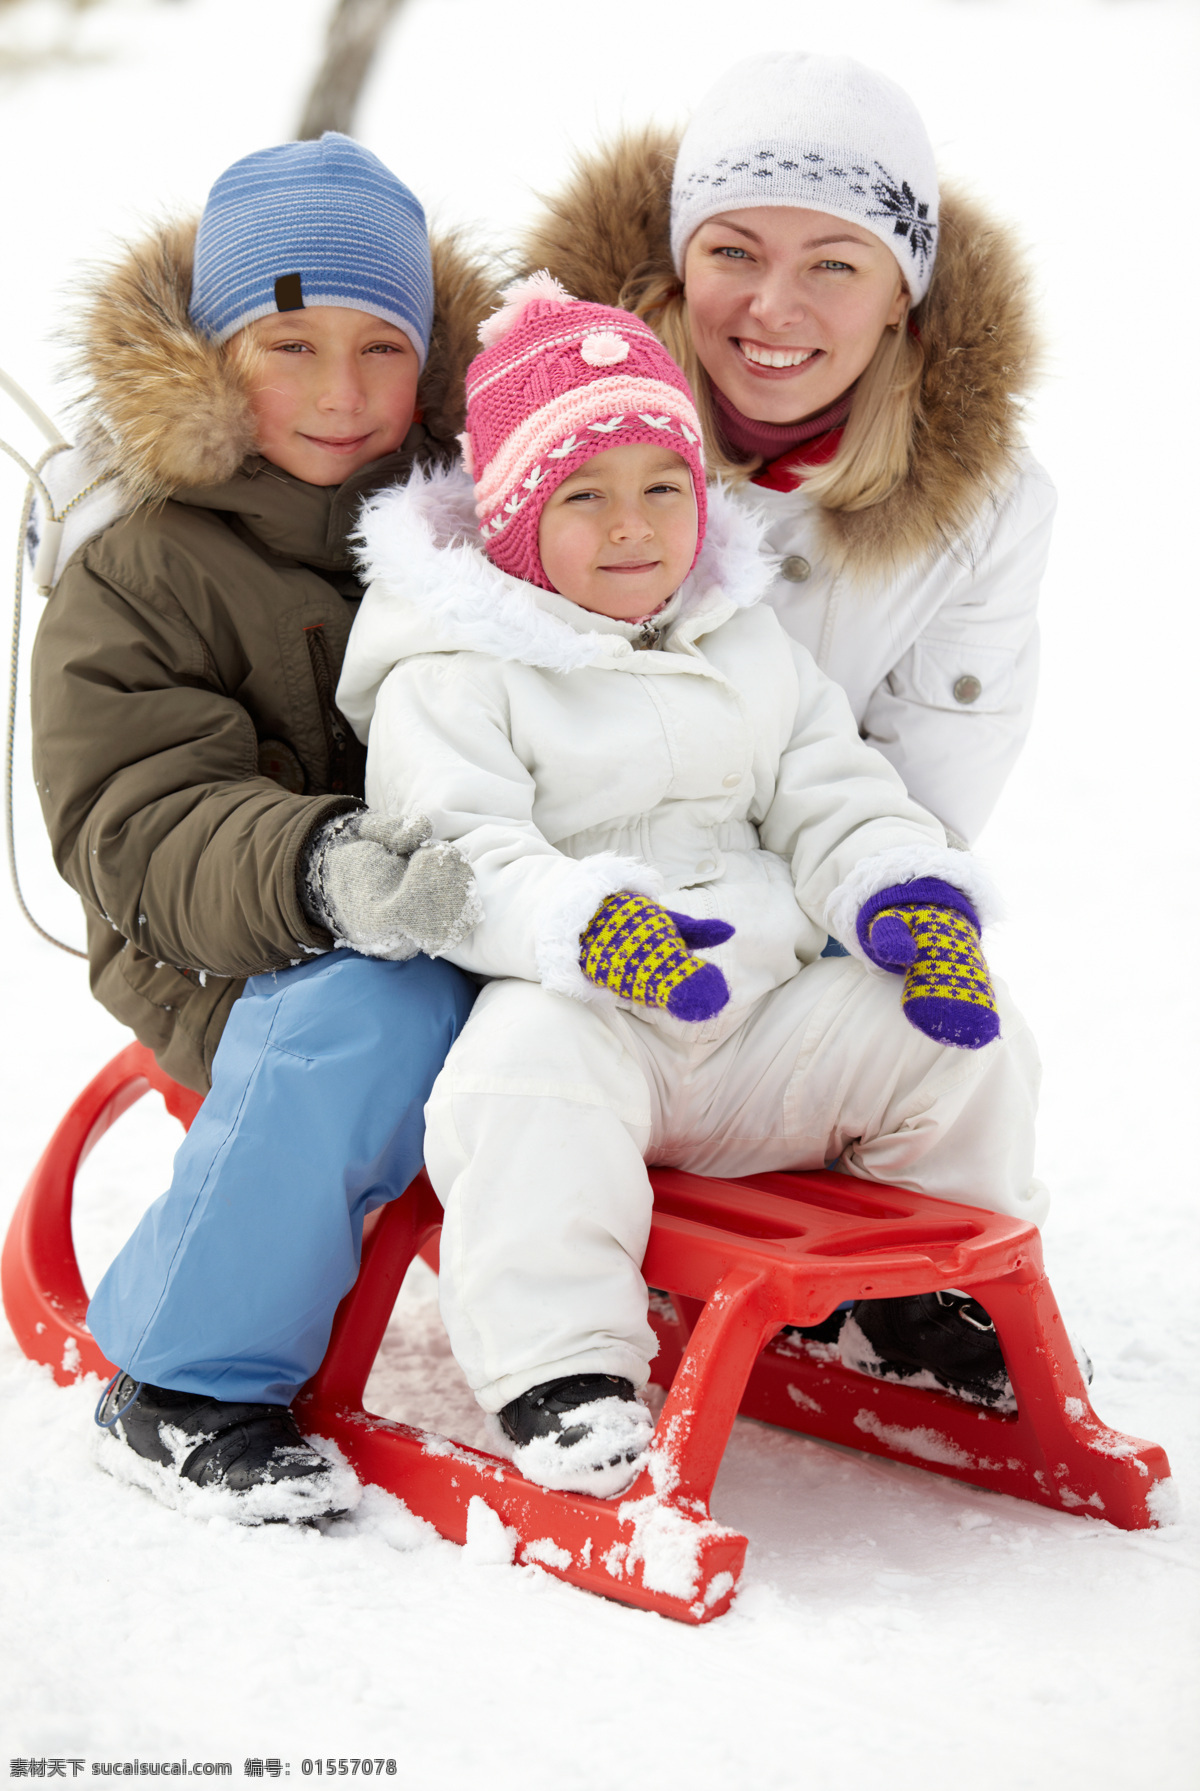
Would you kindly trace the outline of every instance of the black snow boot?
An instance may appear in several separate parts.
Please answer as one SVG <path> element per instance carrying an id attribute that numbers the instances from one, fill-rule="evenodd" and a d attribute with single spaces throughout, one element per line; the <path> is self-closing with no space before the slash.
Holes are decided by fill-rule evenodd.
<path id="1" fill-rule="evenodd" d="M 636 1478 L 653 1433 L 653 1418 L 627 1379 L 605 1374 L 586 1374 L 557 1379 L 534 1386 L 502 1408 L 496 1418 L 513 1447 L 513 1462 L 525 1477 L 541 1485 L 561 1490 L 584 1491 L 603 1498 L 616 1496 Z"/>
<path id="2" fill-rule="evenodd" d="M 303 1522 L 343 1514 L 356 1504 L 361 1491 L 350 1469 L 326 1458 L 301 1437 L 291 1411 L 285 1406 L 221 1401 L 211 1397 L 139 1383 L 124 1372 L 108 1387 L 95 1416 L 104 1438 L 99 1460 L 115 1476 L 143 1486 L 170 1505 L 202 1515 L 221 1513 L 244 1523 Z"/>
<path id="3" fill-rule="evenodd" d="M 829 1345 L 836 1344 L 840 1337 L 843 1325 L 851 1309 L 838 1306 L 826 1319 L 815 1324 L 804 1326 L 789 1325 L 784 1327 L 779 1334 L 784 1340 L 800 1343 L 808 1342 Z"/>
<path id="4" fill-rule="evenodd" d="M 1013 1396 L 1001 1348 L 990 1316 L 976 1299 L 958 1292 L 940 1291 L 914 1297 L 857 1301 L 853 1308 L 853 1323 L 843 1337 L 843 1357 L 851 1367 L 909 1378 L 927 1371 L 940 1386 L 990 1405 L 1011 1405 Z M 871 1361 L 857 1346 L 855 1326 L 877 1360 Z"/>

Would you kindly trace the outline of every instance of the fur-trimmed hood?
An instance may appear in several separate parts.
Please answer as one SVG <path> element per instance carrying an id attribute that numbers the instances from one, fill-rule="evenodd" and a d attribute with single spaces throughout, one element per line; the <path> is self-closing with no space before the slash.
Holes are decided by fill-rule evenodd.
<path id="1" fill-rule="evenodd" d="M 479 534 L 473 483 L 461 465 L 416 470 L 406 485 L 380 492 L 364 506 L 360 526 L 362 575 L 370 583 L 353 630 L 338 691 L 339 707 L 365 741 L 379 687 L 396 664 L 416 654 L 467 651 L 560 672 L 627 661 L 634 655 L 635 626 L 585 612 L 554 593 L 547 593 L 502 571 L 486 557 Z M 762 523 L 718 486 L 710 494 L 707 530 L 700 557 L 671 605 L 672 631 L 692 642 L 763 597 L 774 575 L 774 565 L 760 550 Z"/>
<path id="2" fill-rule="evenodd" d="M 255 449 L 245 375 L 226 351 L 196 331 L 188 314 L 197 218 L 162 221 L 142 241 L 126 246 L 108 264 L 93 268 L 81 283 L 74 324 L 64 332 L 70 348 L 70 369 L 85 393 L 76 407 L 77 435 L 93 476 L 116 476 L 132 501 L 158 501 L 189 489 L 219 485 L 233 476 Z M 429 353 L 417 393 L 430 457 L 447 461 L 457 453 L 466 366 L 477 349 L 477 327 L 495 302 L 492 274 L 456 235 L 432 240 L 435 314 Z"/>
<path id="3" fill-rule="evenodd" d="M 684 914 L 722 918 L 734 931 L 720 951 L 734 997 L 707 1038 L 723 1037 L 749 1008 L 823 951 L 836 906 L 844 943 L 854 951 L 856 911 L 866 897 L 905 878 L 937 876 L 974 895 L 969 856 L 949 850 L 940 824 L 908 797 L 899 778 L 860 737 L 841 691 L 785 633 L 771 607 L 757 600 L 773 569 L 757 552 L 757 523 L 729 494 L 716 489 L 703 553 L 664 613 L 656 650 L 638 651 L 635 626 L 585 612 L 559 595 L 515 580 L 492 565 L 479 548 L 472 486 L 464 473 L 435 470 L 373 500 L 364 516 L 364 570 L 372 580 L 351 632 L 336 700 L 361 737 L 369 733 L 365 789 L 372 809 L 423 816 L 473 864 L 483 913 L 472 933 L 446 955 L 465 969 L 486 976 L 515 976 L 582 1000 L 603 999 L 579 969 L 579 938 L 605 897 L 625 889 L 646 893 Z"/>
<path id="4" fill-rule="evenodd" d="M 909 475 L 884 501 L 857 512 L 821 512 L 822 549 L 836 568 L 861 575 L 887 574 L 943 548 L 968 531 L 992 496 L 1012 482 L 1020 450 L 1022 407 L 1038 370 L 1038 343 L 1031 316 L 1028 274 L 1012 232 L 992 218 L 978 201 L 951 187 L 942 194 L 938 256 L 930 291 L 912 314 L 926 354 Z M 629 278 L 672 269 L 669 245 L 670 190 L 678 138 L 670 132 L 651 128 L 628 133 L 591 154 L 578 156 L 571 179 L 549 199 L 516 250 L 520 274 L 545 267 L 575 295 L 614 306 Z"/>

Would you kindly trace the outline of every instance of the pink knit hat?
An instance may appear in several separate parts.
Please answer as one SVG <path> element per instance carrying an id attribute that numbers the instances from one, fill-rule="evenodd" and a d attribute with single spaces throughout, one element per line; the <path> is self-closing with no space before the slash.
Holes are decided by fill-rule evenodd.
<path id="1" fill-rule="evenodd" d="M 485 552 L 504 572 L 551 591 L 537 551 L 541 510 L 556 488 L 582 464 L 605 449 L 632 443 L 659 443 L 679 454 L 689 466 L 698 510 L 697 556 L 703 541 L 706 515 L 705 478 L 700 427 L 686 378 L 647 325 L 626 311 L 571 298 L 545 270 L 509 289 L 503 306 L 479 328 L 484 348 L 468 368 L 466 430 L 460 438 L 466 469 L 476 483 L 476 506 Z"/>

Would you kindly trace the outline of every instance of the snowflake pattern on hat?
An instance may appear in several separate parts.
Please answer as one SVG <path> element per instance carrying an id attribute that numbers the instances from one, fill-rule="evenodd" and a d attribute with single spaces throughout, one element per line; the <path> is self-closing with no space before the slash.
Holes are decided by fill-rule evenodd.
<path id="1" fill-rule="evenodd" d="M 808 197 L 811 210 L 835 209 L 815 189 L 828 181 L 863 200 L 875 198 L 877 207 L 861 209 L 861 219 L 892 219 L 892 235 L 906 238 L 910 252 L 922 273 L 933 257 L 937 224 L 930 216 L 930 202 L 919 200 L 908 180 L 895 178 L 877 159 L 870 168 L 860 160 L 834 161 L 814 150 L 795 157 L 783 155 L 770 148 L 760 148 L 735 161 L 720 157 L 711 169 L 693 170 L 680 185 L 685 195 L 707 186 L 716 189 L 729 184 L 733 176 L 748 173 L 752 179 L 770 182 L 782 175 L 790 184 L 795 176 L 812 185 L 812 194 L 789 195 L 789 204 Z M 855 215 L 838 203 L 835 215 Z M 764 187 L 762 198 L 771 190 Z"/>
<path id="2" fill-rule="evenodd" d="M 922 270 L 933 254 L 937 225 L 929 219 L 929 203 L 918 200 L 907 181 L 898 182 L 877 162 L 881 178 L 873 183 L 871 190 L 882 208 L 869 216 L 893 217 L 893 234 L 907 238 L 913 257 L 919 259 Z"/>
<path id="3" fill-rule="evenodd" d="M 786 50 L 759 54 L 731 67 L 700 103 L 680 143 L 674 171 L 671 204 L 671 252 L 676 270 L 682 277 L 687 246 L 698 227 L 718 214 L 765 206 L 822 212 L 859 226 L 881 242 L 897 260 L 915 305 L 926 295 L 936 259 L 939 201 L 936 161 L 928 133 L 910 97 L 885 76 L 850 58 Z"/>

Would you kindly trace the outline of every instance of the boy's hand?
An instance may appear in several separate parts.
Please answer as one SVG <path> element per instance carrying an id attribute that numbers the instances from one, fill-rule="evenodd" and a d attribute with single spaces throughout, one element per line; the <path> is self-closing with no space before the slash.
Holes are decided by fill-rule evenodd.
<path id="1" fill-rule="evenodd" d="M 362 811 L 334 818 L 315 833 L 300 867 L 300 896 L 309 918 L 334 934 L 335 938 L 365 955 L 403 961 L 422 951 L 434 956 L 459 942 L 482 916 L 471 865 L 451 843 L 432 840 L 430 822 L 424 817 L 390 817 L 380 812 Z"/>
<path id="2" fill-rule="evenodd" d="M 691 956 L 687 947 L 712 947 L 731 937 L 735 929 L 721 920 L 698 920 L 668 911 L 645 896 L 623 892 L 607 897 L 581 935 L 580 966 L 588 980 L 623 999 L 663 1008 L 675 1018 L 698 1023 L 711 1018 L 725 1007 L 730 997 L 727 982 L 717 966 Z"/>
<path id="3" fill-rule="evenodd" d="M 857 932 L 864 953 L 876 966 L 906 977 L 902 998 L 905 1015 L 914 1027 L 937 1042 L 978 1050 L 999 1035 L 999 1020 L 987 965 L 980 947 L 980 926 L 972 905 L 961 892 L 938 879 L 928 878 L 886 889 L 871 896 L 858 913 Z"/>

